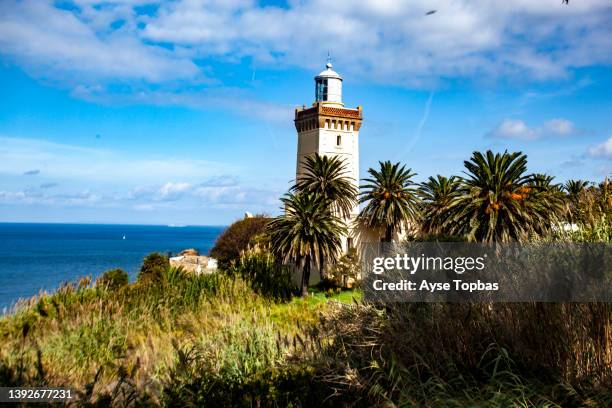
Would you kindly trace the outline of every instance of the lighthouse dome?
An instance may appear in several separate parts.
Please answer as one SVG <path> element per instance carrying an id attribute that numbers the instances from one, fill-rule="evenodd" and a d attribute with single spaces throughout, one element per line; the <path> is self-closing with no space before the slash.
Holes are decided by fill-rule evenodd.
<path id="1" fill-rule="evenodd" d="M 326 69 L 320 72 L 315 78 L 335 78 L 341 80 L 342 80 L 342 78 L 337 72 L 333 70 L 333 66 L 331 62 L 326 63 Z"/>
<path id="2" fill-rule="evenodd" d="M 315 101 L 329 104 L 343 105 L 342 100 L 342 77 L 332 69 L 333 67 L 331 61 L 328 61 L 326 65 L 326 69 L 318 74 L 315 78 Z"/>

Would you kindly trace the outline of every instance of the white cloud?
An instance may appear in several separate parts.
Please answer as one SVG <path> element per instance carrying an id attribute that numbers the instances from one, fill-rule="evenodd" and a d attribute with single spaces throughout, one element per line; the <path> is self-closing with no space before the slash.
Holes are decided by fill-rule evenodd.
<path id="1" fill-rule="evenodd" d="M 556 118 L 544 122 L 541 126 L 531 127 L 526 124 L 523 120 L 515 119 L 505 119 L 494 129 L 486 135 L 493 138 L 525 140 L 533 140 L 544 137 L 556 136 L 557 137 L 574 135 L 578 133 L 573 122 L 566 119 Z"/>
<path id="2" fill-rule="evenodd" d="M 230 174 L 238 170 L 233 166 L 220 162 L 180 157 L 149 157 L 139 154 L 134 157 L 125 152 L 56 143 L 38 139 L 18 138 L 0 136 L 0 173 L 12 176 L 21 175 L 34 167 L 48 178 L 93 183 L 105 183 L 115 185 L 127 185 L 131 184 L 144 185 L 156 183 L 160 180 L 168 179 L 196 181 L 217 175 L 220 172 Z"/>
<path id="3" fill-rule="evenodd" d="M 103 33 L 96 31 L 96 17 L 107 12 L 105 7 L 98 11 L 88 8 L 92 19 L 71 11 L 58 9 L 47 1 L 3 1 L 0 10 L 0 46 L 2 53 L 29 67 L 43 77 L 54 75 L 65 81 L 88 79 L 114 79 L 143 80 L 155 82 L 184 78 L 195 78 L 200 70 L 189 58 L 182 57 L 161 47 L 147 45 L 140 40 L 135 29 L 121 29 Z"/>
<path id="4" fill-rule="evenodd" d="M 513 75 L 521 78 L 544 79 L 564 77 L 570 68 L 597 63 L 610 63 L 612 46 L 608 21 L 612 10 L 610 3 L 603 0 L 582 1 L 565 8 L 553 1 L 452 1 L 385 1 L 314 0 L 291 3 L 288 9 L 256 6 L 253 1 L 235 1 L 220 9 L 215 2 L 182 1 L 163 4 L 157 17 L 147 23 L 142 35 L 151 40 L 180 44 L 203 57 L 225 55 L 238 58 L 247 56 L 263 63 L 291 64 L 314 69 L 320 65 L 321 56 L 330 49 L 344 72 L 358 73 L 372 81 L 416 85 L 434 82 L 441 77 L 504 76 Z M 433 8 L 437 10 L 436 14 L 427 17 L 423 13 Z"/>
<path id="5" fill-rule="evenodd" d="M 536 138 L 536 131 L 530 128 L 526 125 L 524 121 L 520 120 L 504 119 L 489 135 L 496 138 L 515 139 L 531 140 Z"/>
<path id="6" fill-rule="evenodd" d="M 543 1 L 517 0 L 512 1 L 402 0 L 335 1 L 321 0 L 289 1 L 287 7 L 263 6 L 252 0 L 219 0 L 211 1 L 181 0 L 170 2 L 77 0 L 77 6 L 71 10 L 54 7 L 52 1 L 18 1 L 6 0 L 0 4 L 0 48 L 6 57 L 26 67 L 40 77 L 93 87 L 101 83 L 118 83 L 142 91 L 147 83 L 163 84 L 172 91 L 176 81 L 204 83 L 213 79 L 222 83 L 227 79 L 223 70 L 211 71 L 206 79 L 199 66 L 210 68 L 216 62 L 235 62 L 248 57 L 254 64 L 270 68 L 296 66 L 314 70 L 320 67 L 323 57 L 329 49 L 342 72 L 373 82 L 429 87 L 445 78 L 475 79 L 504 77 L 535 81 L 566 78 L 573 68 L 612 63 L 612 4 L 606 0 L 574 1 L 567 7 L 554 0 Z M 157 9 L 152 15 L 138 14 L 134 5 L 153 4 Z M 434 15 L 424 16 L 429 9 L 438 10 Z"/>
<path id="7" fill-rule="evenodd" d="M 612 159 L 612 136 L 605 141 L 597 145 L 590 148 L 587 152 L 589 156 L 608 159 Z"/>
<path id="8" fill-rule="evenodd" d="M 542 133 L 548 133 L 561 136 L 575 134 L 576 130 L 573 123 L 567 119 L 553 119 L 545 122 L 542 128 Z"/>
<path id="9" fill-rule="evenodd" d="M 158 192 L 158 199 L 164 201 L 170 201 L 179 199 L 184 193 L 192 187 L 191 183 L 182 182 L 176 183 L 168 182 L 161 186 Z"/>

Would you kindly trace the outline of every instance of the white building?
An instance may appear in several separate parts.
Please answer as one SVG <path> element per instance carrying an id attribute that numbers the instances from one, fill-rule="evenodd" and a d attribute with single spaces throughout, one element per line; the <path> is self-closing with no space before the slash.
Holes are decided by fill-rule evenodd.
<path id="1" fill-rule="evenodd" d="M 296 181 L 303 173 L 304 157 L 317 153 L 323 156 L 338 156 L 343 159 L 347 170 L 347 176 L 351 178 L 357 190 L 359 189 L 359 131 L 362 121 L 362 110 L 361 105 L 354 109 L 345 108 L 342 98 L 342 89 L 343 79 L 333 68 L 331 62 L 327 62 L 326 69 L 315 77 L 315 102 L 309 107 L 304 106 L 295 110 L 295 125 L 298 135 Z M 342 244 L 345 251 L 353 245 L 352 233 L 347 237 L 342 237 Z M 359 207 L 356 203 L 350 219 L 345 221 L 349 227 L 359 211 Z"/>

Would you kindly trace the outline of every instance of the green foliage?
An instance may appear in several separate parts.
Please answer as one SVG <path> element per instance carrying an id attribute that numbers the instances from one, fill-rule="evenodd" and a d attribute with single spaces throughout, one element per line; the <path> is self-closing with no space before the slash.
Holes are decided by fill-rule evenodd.
<path id="1" fill-rule="evenodd" d="M 361 261 L 358 253 L 355 248 L 351 248 L 348 252 L 341 257 L 333 266 L 330 270 L 329 277 L 332 280 L 336 286 L 343 287 L 349 287 L 349 282 L 352 282 L 351 288 L 359 285 L 359 281 L 361 278 Z"/>
<path id="2" fill-rule="evenodd" d="M 310 194 L 323 202 L 333 214 L 345 219 L 349 219 L 357 204 L 358 191 L 355 186 L 356 180 L 351 179 L 349 170 L 342 159 L 337 156 L 322 156 L 317 153 L 304 158 L 303 172 L 298 178 L 296 183 L 291 190 L 298 194 Z M 326 253 L 319 253 L 318 266 L 321 277 L 326 274 L 327 263 L 335 261 L 335 256 L 330 260 L 326 259 Z"/>
<path id="3" fill-rule="evenodd" d="M 543 235 L 549 233 L 562 211 L 562 199 L 558 191 L 540 180 L 527 173 L 527 156 L 519 152 L 496 154 L 489 150 L 484 154 L 475 151 L 470 161 L 464 161 L 468 177 L 463 180 L 459 193 L 446 208 L 442 215 L 445 219 L 441 229 L 445 234 L 465 236 L 469 241 L 488 242 L 524 241 L 535 235 Z"/>
<path id="4" fill-rule="evenodd" d="M 449 206 L 459 195 L 461 185 L 460 178 L 453 176 L 449 178 L 439 175 L 436 178 L 430 176 L 427 182 L 422 183 L 418 191 L 422 202 L 422 216 L 421 229 L 422 233 L 430 235 L 435 234 L 440 234 L 443 229 L 443 226 L 446 220 L 446 211 Z"/>
<path id="5" fill-rule="evenodd" d="M 577 225 L 577 230 L 571 230 L 565 231 L 561 226 L 556 229 L 553 238 L 557 240 L 572 242 L 597 243 L 608 243 L 612 242 L 612 218 L 608 217 L 602 215 L 600 218 L 589 223 Z"/>
<path id="6" fill-rule="evenodd" d="M 260 236 L 265 232 L 265 228 L 270 219 L 262 215 L 258 215 L 251 218 L 246 218 L 235 222 L 231 225 L 220 235 L 211 251 L 211 257 L 217 259 L 219 267 L 223 269 L 228 269 L 235 262 L 239 259 L 241 252 L 245 250 L 254 239 L 265 239 Z"/>
<path id="7" fill-rule="evenodd" d="M 274 257 L 267 249 L 262 249 L 258 245 L 244 252 L 231 272 L 240 276 L 259 294 L 281 300 L 290 298 L 295 289 L 292 279 L 292 274 L 290 268 L 277 262 Z"/>
<path id="8" fill-rule="evenodd" d="M 149 282 L 156 282 L 160 280 L 163 274 L 167 271 L 170 266 L 168 258 L 166 256 L 156 252 L 154 252 L 146 256 L 143 261 L 138 277 L 138 281 Z"/>
<path id="9" fill-rule="evenodd" d="M 563 190 L 567 193 L 570 200 L 574 202 L 577 202 L 580 195 L 588 186 L 590 182 L 583 180 L 575 180 L 571 179 L 566 181 L 566 182 L 563 186 Z"/>
<path id="10" fill-rule="evenodd" d="M 298 193 L 303 193 L 312 194 L 326 201 L 333 209 L 345 218 L 350 217 L 351 213 L 357 202 L 357 198 L 358 192 L 353 183 L 356 180 L 352 180 L 349 175 L 349 172 L 342 158 L 336 156 L 332 157 L 320 155 L 317 153 L 304 158 L 304 174 L 301 174 L 292 190 Z"/>
<path id="11" fill-rule="evenodd" d="M 395 234 L 408 227 L 410 223 L 418 221 L 419 217 L 419 201 L 416 192 L 415 184 L 412 179 L 416 174 L 397 163 L 393 164 L 389 161 L 380 162 L 380 171 L 371 168 L 367 171 L 373 178 L 363 179 L 367 184 L 360 186 L 365 190 L 361 192 L 360 203 L 367 203 L 359 215 L 358 220 L 362 228 L 380 230 L 385 230 L 384 241 L 391 242 Z"/>
<path id="12" fill-rule="evenodd" d="M 331 392 L 324 385 L 313 382 L 315 372 L 314 368 L 306 364 L 278 365 L 283 347 L 273 333 L 246 327 L 236 331 L 226 331 L 219 335 L 224 338 L 217 343 L 227 345 L 222 350 L 192 346 L 186 349 L 175 346 L 176 359 L 164 387 L 162 405 L 173 407 L 195 406 L 208 407 L 290 407 L 313 406 L 332 406 L 322 403 Z"/>
<path id="13" fill-rule="evenodd" d="M 569 193 L 568 197 L 569 201 L 569 220 L 583 226 L 589 226 L 593 227 L 597 224 L 601 223 L 602 218 L 609 220 L 612 216 L 612 186 L 606 178 L 603 182 L 596 186 L 586 187 L 577 192 Z"/>
<path id="14" fill-rule="evenodd" d="M 340 236 L 346 233 L 346 227 L 340 218 L 331 212 L 327 201 L 319 196 L 312 194 L 299 193 L 295 195 L 288 192 L 281 200 L 284 204 L 285 212 L 271 221 L 267 227 L 271 237 L 271 245 L 274 255 L 286 263 L 293 263 L 302 269 L 301 291 L 303 296 L 307 296 L 311 264 L 318 263 L 323 258 L 330 262 L 335 262 L 339 255 L 341 248 Z"/>
<path id="15" fill-rule="evenodd" d="M 110 290 L 115 290 L 128 284 L 128 274 L 120 268 L 117 268 L 106 271 L 97 281 L 96 284 L 100 286 L 105 287 Z"/>

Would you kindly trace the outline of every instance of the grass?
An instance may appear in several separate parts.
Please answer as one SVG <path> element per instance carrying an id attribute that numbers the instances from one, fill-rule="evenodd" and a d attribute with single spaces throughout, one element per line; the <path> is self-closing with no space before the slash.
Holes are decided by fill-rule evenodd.
<path id="1" fill-rule="evenodd" d="M 176 363 L 178 350 L 206 350 L 206 356 L 219 364 L 214 369 L 235 377 L 242 369 L 245 376 L 258 369 L 260 363 L 245 363 L 245 367 L 238 367 L 240 359 L 237 355 L 248 349 L 250 353 L 262 353 L 264 363 L 273 365 L 291 346 L 276 347 L 278 337 L 292 339 L 315 324 L 328 307 L 328 301 L 322 293 L 305 300 L 297 298 L 285 302 L 275 301 L 254 292 L 243 280 L 219 275 L 189 276 L 171 269 L 159 283 L 136 283 L 114 290 L 96 286 L 84 279 L 80 284 L 66 285 L 53 294 L 44 294 L 21 303 L 12 314 L 0 318 L 0 383 L 4 385 L 22 385 L 43 384 L 70 387 L 80 392 L 82 398 L 96 399 L 109 393 L 127 375 L 136 393 L 150 396 L 154 402 L 159 403 L 170 374 Z M 334 297 L 339 299 L 348 296 L 343 293 Z"/>
<path id="2" fill-rule="evenodd" d="M 403 305 L 381 308 L 362 303 L 360 291 L 328 291 L 312 287 L 310 297 L 281 300 L 261 295 L 241 278 L 218 275 L 192 276 L 171 268 L 159 282 L 136 283 L 114 289 L 97 286 L 86 280 L 25 301 L 10 315 L 0 318 L 0 385 L 29 385 L 70 386 L 78 395 L 82 405 L 243 406 L 487 406 L 605 406 L 612 402 L 610 365 L 612 357 L 610 305 Z"/>

